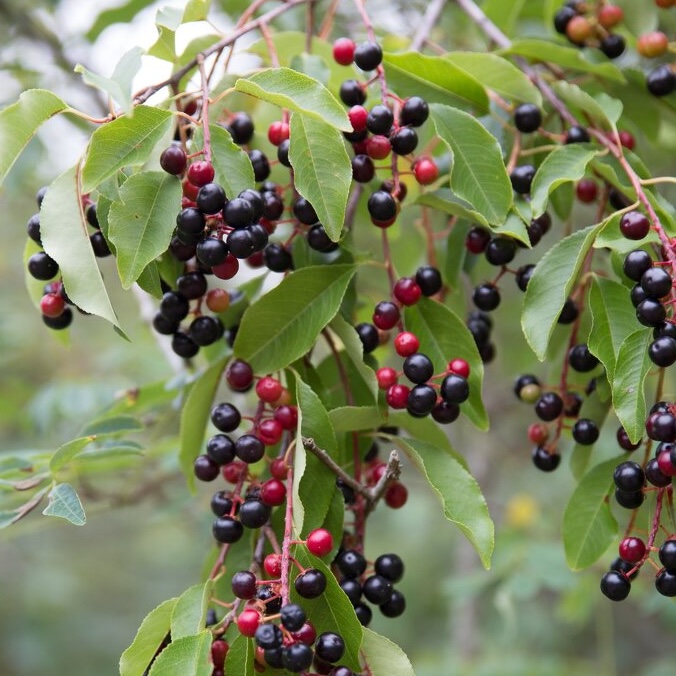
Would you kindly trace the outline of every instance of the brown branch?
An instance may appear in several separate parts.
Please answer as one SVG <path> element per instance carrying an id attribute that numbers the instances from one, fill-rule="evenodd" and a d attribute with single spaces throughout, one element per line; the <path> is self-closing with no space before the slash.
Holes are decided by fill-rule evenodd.
<path id="1" fill-rule="evenodd" d="M 357 481 L 334 461 L 328 453 L 328 452 L 320 448 L 312 438 L 306 437 L 302 437 L 303 445 L 305 449 L 310 451 L 347 485 L 355 491 L 367 499 L 371 498 L 369 489 Z"/>
<path id="2" fill-rule="evenodd" d="M 443 10 L 447 0 L 433 0 L 429 4 L 409 47 L 409 51 L 419 51 L 427 41 L 430 33 L 438 21 L 440 15 Z"/>

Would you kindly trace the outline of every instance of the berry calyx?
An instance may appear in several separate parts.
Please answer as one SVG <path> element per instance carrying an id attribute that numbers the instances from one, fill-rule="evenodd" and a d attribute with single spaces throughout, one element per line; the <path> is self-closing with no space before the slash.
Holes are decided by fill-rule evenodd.
<path id="1" fill-rule="evenodd" d="M 306 539 L 306 545 L 310 553 L 318 557 L 322 557 L 325 556 L 331 552 L 334 546 L 333 537 L 329 531 L 323 528 L 318 528 L 309 533 Z"/>

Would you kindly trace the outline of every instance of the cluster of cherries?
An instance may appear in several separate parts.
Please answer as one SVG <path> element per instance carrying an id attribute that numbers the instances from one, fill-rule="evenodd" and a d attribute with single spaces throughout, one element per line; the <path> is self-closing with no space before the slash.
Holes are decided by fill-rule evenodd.
<path id="1" fill-rule="evenodd" d="M 554 19 L 554 27 L 557 32 L 565 36 L 573 44 L 579 47 L 596 47 L 610 59 L 615 59 L 624 53 L 627 43 L 621 34 L 611 32 L 624 21 L 624 11 L 620 6 L 609 3 L 593 3 L 586 0 L 569 0 L 556 13 Z M 672 64 L 664 63 L 652 69 L 646 80 L 647 88 L 653 95 L 661 97 L 671 94 L 676 88 L 676 75 Z M 660 57 L 669 52 L 669 39 L 663 31 L 654 30 L 641 35 L 637 42 L 636 49 L 642 57 L 650 59 Z M 655 4 L 661 8 L 671 8 L 676 4 L 671 0 L 655 0 Z"/>
<path id="2" fill-rule="evenodd" d="M 40 302 L 40 307 L 42 319 L 46 326 L 55 330 L 61 330 L 67 328 L 72 323 L 73 315 L 71 308 L 73 304 L 68 297 L 63 284 L 61 280 L 55 279 L 59 273 L 59 264 L 43 250 L 32 254 L 27 262 L 27 268 L 30 275 L 37 280 L 50 282 L 44 286 L 44 292 Z M 88 198 L 84 198 L 83 202 L 87 223 L 92 231 L 89 237 L 94 254 L 98 257 L 107 257 L 111 252 L 101 231 L 96 212 L 96 205 Z M 40 224 L 40 216 L 39 211 L 29 218 L 26 228 L 29 238 L 42 247 Z M 36 199 L 39 209 L 47 190 L 44 186 L 37 192 Z"/>

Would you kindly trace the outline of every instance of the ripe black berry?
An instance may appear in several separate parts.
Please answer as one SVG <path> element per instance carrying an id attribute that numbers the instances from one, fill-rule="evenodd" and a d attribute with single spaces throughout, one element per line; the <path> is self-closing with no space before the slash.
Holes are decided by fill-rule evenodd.
<path id="1" fill-rule="evenodd" d="M 359 82 L 353 79 L 350 79 L 343 82 L 340 87 L 339 95 L 344 104 L 348 106 L 362 105 L 366 100 L 366 93 Z"/>
<path id="2" fill-rule="evenodd" d="M 519 194 L 526 194 L 530 192 L 532 182 L 535 175 L 535 167 L 532 165 L 521 165 L 513 169 L 510 175 L 510 179 L 513 190 Z"/>
<path id="3" fill-rule="evenodd" d="M 231 134 L 234 142 L 238 145 L 242 145 L 247 143 L 252 139 L 254 132 L 254 123 L 252 119 L 247 113 L 239 112 L 234 115 L 229 121 L 227 127 Z"/>
<path id="4" fill-rule="evenodd" d="M 559 417 L 563 412 L 563 401 L 557 393 L 553 392 L 544 392 L 538 399 L 535 405 L 535 413 L 540 419 L 546 422 L 552 421 Z"/>
<path id="5" fill-rule="evenodd" d="M 604 574 L 601 580 L 600 587 L 603 594 L 612 601 L 621 601 L 628 597 L 631 588 L 631 584 L 628 578 L 621 572 L 611 570 Z"/>
<path id="6" fill-rule="evenodd" d="M 225 544 L 239 541 L 243 534 L 243 527 L 241 523 L 232 517 L 228 516 L 217 517 L 212 526 L 212 532 L 214 537 L 217 541 Z"/>
<path id="7" fill-rule="evenodd" d="M 663 473 L 659 467 L 657 458 L 653 458 L 648 461 L 645 470 L 645 475 L 648 482 L 654 486 L 661 488 L 672 484 L 671 477 Z"/>
<path id="8" fill-rule="evenodd" d="M 238 458 L 239 458 L 246 463 L 251 464 L 259 461 L 265 455 L 265 447 L 262 441 L 257 437 L 250 434 L 240 436 L 235 443 L 235 452 Z"/>
<path id="9" fill-rule="evenodd" d="M 668 597 L 672 597 L 676 596 L 676 571 L 674 570 L 662 569 L 655 578 L 655 586 L 657 591 L 662 595 Z"/>
<path id="10" fill-rule="evenodd" d="M 352 158 L 351 164 L 352 166 L 352 175 L 354 180 L 359 183 L 367 183 L 372 180 L 375 174 L 375 167 L 372 159 L 367 155 L 363 154 L 359 154 Z"/>
<path id="11" fill-rule="evenodd" d="M 188 330 L 188 334 L 195 343 L 200 346 L 207 346 L 213 344 L 223 336 L 224 330 L 223 324 L 218 317 L 206 315 L 196 317 L 190 325 Z"/>
<path id="12" fill-rule="evenodd" d="M 476 307 L 483 311 L 489 312 L 498 307 L 501 299 L 499 290 L 492 282 L 484 282 L 475 287 L 472 294 L 472 299 Z"/>
<path id="13" fill-rule="evenodd" d="M 235 445 L 231 438 L 224 434 L 217 434 L 208 439 L 206 450 L 207 455 L 215 462 L 219 465 L 224 465 L 233 461 L 235 457 Z"/>
<path id="14" fill-rule="evenodd" d="M 516 254 L 517 248 L 516 242 L 511 238 L 498 236 L 491 239 L 486 246 L 485 251 L 486 260 L 492 265 L 499 266 L 505 265 L 512 261 Z"/>
<path id="15" fill-rule="evenodd" d="M 368 200 L 367 205 L 369 213 L 374 220 L 385 222 L 394 218 L 397 213 L 397 205 L 393 196 L 384 190 L 378 190 L 371 194 Z"/>
<path id="16" fill-rule="evenodd" d="M 661 298 L 669 293 L 672 288 L 672 279 L 670 274 L 663 267 L 651 267 L 644 272 L 640 280 L 640 285 L 648 296 L 655 298 Z"/>
<path id="17" fill-rule="evenodd" d="M 29 259 L 27 265 L 30 275 L 36 279 L 46 281 L 55 277 L 59 270 L 59 267 L 56 261 L 43 251 L 32 254 Z"/>
<path id="18" fill-rule="evenodd" d="M 317 223 L 310 228 L 307 233 L 307 241 L 310 248 L 321 253 L 329 253 L 336 250 L 339 246 L 339 243 L 331 240 L 324 227 L 321 223 Z"/>
<path id="19" fill-rule="evenodd" d="M 406 605 L 405 598 L 403 594 L 397 590 L 393 589 L 389 600 L 379 606 L 381 613 L 385 616 L 389 618 L 399 617 L 405 611 Z"/>
<path id="20" fill-rule="evenodd" d="M 355 550 L 345 550 L 337 556 L 336 564 L 343 576 L 347 578 L 357 578 L 363 574 L 366 569 L 366 561 L 362 554 L 361 554 Z"/>
<path id="21" fill-rule="evenodd" d="M 598 439 L 599 435 L 599 431 L 598 427 L 594 421 L 585 418 L 577 420 L 572 429 L 572 436 L 578 444 L 585 445 L 593 445 Z"/>
<path id="22" fill-rule="evenodd" d="M 234 503 L 226 491 L 218 491 L 212 496 L 210 504 L 211 510 L 215 516 L 222 516 L 228 514 L 230 514 Z"/>
<path id="23" fill-rule="evenodd" d="M 413 387 L 410 391 L 407 400 L 407 410 L 409 414 L 415 417 L 424 417 L 431 413 L 436 404 L 437 397 L 435 389 L 428 385 L 420 385 Z"/>
<path id="24" fill-rule="evenodd" d="M 293 673 L 298 673 L 307 669 L 311 666 L 313 658 L 313 652 L 310 647 L 302 643 L 295 643 L 287 646 L 282 649 L 282 663 L 284 668 Z"/>
<path id="25" fill-rule="evenodd" d="M 319 597 L 324 591 L 327 585 L 325 574 L 316 569 L 309 569 L 295 578 L 294 586 L 298 594 L 304 598 L 310 599 Z"/>
<path id="26" fill-rule="evenodd" d="M 219 466 L 213 459 L 206 455 L 200 455 L 195 459 L 193 467 L 194 473 L 197 479 L 207 482 L 212 481 L 219 475 L 220 471 Z"/>
<path id="27" fill-rule="evenodd" d="M 571 368 L 578 372 L 584 373 L 591 371 L 599 364 L 599 360 L 589 351 L 587 344 L 583 343 L 575 345 L 571 348 L 568 354 L 568 361 Z"/>
<path id="28" fill-rule="evenodd" d="M 579 126 L 571 126 L 567 131 L 565 140 L 565 144 L 581 143 L 591 141 L 590 137 L 587 131 L 583 128 Z"/>
<path id="29" fill-rule="evenodd" d="M 206 214 L 216 214 L 222 210 L 226 202 L 226 195 L 222 186 L 216 183 L 208 183 L 200 188 L 196 200 L 196 204 L 200 211 Z"/>
<path id="30" fill-rule="evenodd" d="M 205 294 L 207 290 L 207 281 L 205 276 L 202 272 L 196 271 L 187 273 L 178 277 L 176 281 L 177 290 L 181 295 L 187 299 L 195 299 L 199 298 Z"/>
<path id="31" fill-rule="evenodd" d="M 346 578 L 341 580 L 339 584 L 342 589 L 345 593 L 353 606 L 358 604 L 362 595 L 362 591 L 361 584 L 356 579 Z"/>
<path id="32" fill-rule="evenodd" d="M 613 59 L 617 58 L 624 52 L 626 45 L 625 39 L 620 34 L 610 34 L 601 40 L 599 48 L 608 58 Z"/>
<path id="33" fill-rule="evenodd" d="M 638 282 L 641 280 L 642 276 L 652 265 L 652 260 L 649 254 L 645 251 L 641 249 L 637 249 L 628 253 L 625 258 L 623 264 L 623 271 L 626 276 L 633 281 Z"/>
<path id="34" fill-rule="evenodd" d="M 529 264 L 522 266 L 516 271 L 515 280 L 518 287 L 521 291 L 525 292 L 526 290 L 535 268 L 535 264 Z"/>
<path id="35" fill-rule="evenodd" d="M 402 579 L 404 572 L 404 565 L 402 560 L 397 554 L 389 553 L 378 556 L 374 563 L 374 569 L 377 574 L 394 583 L 399 581 Z"/>
<path id="36" fill-rule="evenodd" d="M 178 331 L 173 335 L 171 345 L 173 351 L 179 356 L 185 359 L 189 359 L 195 356 L 199 350 L 199 346 L 188 334 Z"/>
<path id="37" fill-rule="evenodd" d="M 229 403 L 220 403 L 213 408 L 210 415 L 212 424 L 218 429 L 223 432 L 231 432 L 238 428 L 241 421 L 241 415 L 238 409 L 233 405 Z"/>
<path id="38" fill-rule="evenodd" d="M 434 369 L 432 361 L 425 355 L 421 353 L 416 353 L 406 358 L 403 365 L 403 371 L 408 379 L 417 384 L 422 384 L 427 382 L 433 375 Z"/>
<path id="39" fill-rule="evenodd" d="M 30 217 L 27 223 L 26 229 L 29 237 L 35 242 L 41 246 L 40 219 L 39 214 L 35 214 Z"/>
<path id="40" fill-rule="evenodd" d="M 243 526 L 250 528 L 261 528 L 268 520 L 271 513 L 271 507 L 256 499 L 244 500 L 240 507 L 239 514 L 239 519 Z"/>
<path id="41" fill-rule="evenodd" d="M 390 141 L 393 152 L 398 155 L 407 155 L 413 152 L 416 148 L 418 144 L 418 136 L 414 129 L 410 127 L 402 127 L 390 136 Z"/>
<path id="42" fill-rule="evenodd" d="M 282 607 L 280 611 L 282 625 L 289 631 L 299 631 L 306 621 L 306 613 L 300 605 L 292 603 L 288 603 Z"/>
<path id="43" fill-rule="evenodd" d="M 405 100 L 400 111 L 399 121 L 400 125 L 409 125 L 415 127 L 421 126 L 425 122 L 429 115 L 429 107 L 427 103 L 422 97 L 417 96 L 413 96 Z"/>
<path id="44" fill-rule="evenodd" d="M 550 452 L 542 446 L 535 446 L 532 451 L 532 460 L 536 468 L 545 472 L 550 472 L 555 470 L 560 463 L 561 457 L 557 452 Z"/>
<path id="45" fill-rule="evenodd" d="M 379 346 L 379 338 L 378 331 L 373 324 L 365 323 L 361 323 L 355 326 L 355 330 L 356 330 L 362 343 L 363 349 L 365 354 L 372 352 Z"/>
<path id="46" fill-rule="evenodd" d="M 321 659 L 329 663 L 334 663 L 339 661 L 343 656 L 345 649 L 345 644 L 343 638 L 338 634 L 331 632 L 324 632 L 318 636 L 315 646 L 315 654 Z"/>
<path id="47" fill-rule="evenodd" d="M 67 328 L 72 323 L 73 317 L 72 311 L 69 307 L 65 307 L 62 313 L 55 317 L 49 317 L 45 315 L 41 315 L 42 320 L 47 327 L 53 330 L 62 330 Z"/>
<path id="48" fill-rule="evenodd" d="M 208 237 L 198 243 L 196 249 L 196 256 L 201 263 L 208 268 L 214 267 L 219 265 L 226 259 L 228 252 L 228 247 L 222 239 L 213 237 Z"/>
<path id="49" fill-rule="evenodd" d="M 554 17 L 554 26 L 556 31 L 561 34 L 565 35 L 567 26 L 571 19 L 577 15 L 576 11 L 572 8 L 568 6 L 565 6 L 558 10 Z"/>
<path id="50" fill-rule="evenodd" d="M 233 575 L 231 582 L 232 591 L 237 598 L 246 600 L 254 598 L 257 590 L 256 581 L 256 577 L 251 571 L 239 571 Z"/>
<path id="51" fill-rule="evenodd" d="M 662 64 L 657 67 L 648 75 L 646 84 L 650 93 L 659 97 L 666 96 L 672 93 L 676 88 L 676 75 L 672 69 L 668 64 Z"/>
<path id="52" fill-rule="evenodd" d="M 266 180 L 270 174 L 270 165 L 267 156 L 261 151 L 257 149 L 254 149 L 247 152 L 254 171 L 254 178 L 256 182 L 261 182 Z"/>
<path id="53" fill-rule="evenodd" d="M 451 404 L 445 401 L 441 401 L 435 405 L 431 412 L 432 417 L 438 424 L 449 424 L 455 421 L 459 417 L 460 409 L 457 404 Z"/>
<path id="54" fill-rule="evenodd" d="M 451 373 L 443 379 L 440 389 L 440 395 L 448 404 L 460 404 L 468 399 L 470 392 L 469 385 L 467 379 L 460 375 Z"/>
<path id="55" fill-rule="evenodd" d="M 362 71 L 370 71 L 375 69 L 381 64 L 383 56 L 382 48 L 376 42 L 363 42 L 356 47 L 354 54 L 354 62 Z"/>
<path id="56" fill-rule="evenodd" d="M 314 208 L 305 198 L 299 197 L 295 202 L 293 206 L 293 212 L 296 218 L 302 223 L 308 225 L 312 225 L 318 222 L 318 217 Z"/>
<path id="57" fill-rule="evenodd" d="M 283 640 L 282 630 L 276 624 L 270 623 L 265 623 L 258 626 L 255 633 L 255 641 L 258 646 L 265 649 L 277 648 L 281 648 Z"/>
<path id="58" fill-rule="evenodd" d="M 360 622 L 363 626 L 368 626 L 372 618 L 372 612 L 370 607 L 365 603 L 358 603 L 354 608 L 357 617 Z"/>
<path id="59" fill-rule="evenodd" d="M 373 134 L 386 136 L 389 135 L 394 120 L 392 111 L 388 107 L 381 104 L 376 104 L 369 112 L 367 118 L 367 129 Z"/>
<path id="60" fill-rule="evenodd" d="M 653 327 L 661 325 L 666 318 L 666 309 L 658 300 L 648 297 L 637 304 L 636 311 L 636 316 L 640 323 L 646 326 Z"/>
<path id="61" fill-rule="evenodd" d="M 569 324 L 576 320 L 579 314 L 579 310 L 577 304 L 571 298 L 567 298 L 565 302 L 560 314 L 556 322 L 563 325 Z"/>
<path id="62" fill-rule="evenodd" d="M 231 231 L 227 236 L 227 241 L 225 244 L 232 255 L 239 259 L 245 259 L 252 255 L 256 250 L 253 234 L 249 228 L 237 230 Z"/>
<path id="63" fill-rule="evenodd" d="M 289 158 L 290 139 L 286 139 L 280 143 L 277 149 L 277 156 L 278 160 L 282 165 L 287 167 L 291 167 L 291 163 Z"/>
<path id="64" fill-rule="evenodd" d="M 422 266 L 416 271 L 415 280 L 420 288 L 423 295 L 428 297 L 434 295 L 440 291 L 443 283 L 441 274 L 439 270 L 432 266 Z"/>
<path id="65" fill-rule="evenodd" d="M 613 475 L 615 484 L 617 488 L 623 491 L 630 492 L 640 491 L 644 485 L 645 479 L 645 475 L 643 469 L 638 463 L 631 461 L 626 461 L 619 464 L 616 468 Z"/>
<path id="66" fill-rule="evenodd" d="M 530 133 L 536 131 L 540 126 L 542 122 L 542 115 L 540 110 L 535 104 L 526 103 L 518 106 L 514 112 L 514 122 L 517 129 L 523 133 Z"/>
<path id="67" fill-rule="evenodd" d="M 234 228 L 242 228 L 253 223 L 254 212 L 250 202 L 242 197 L 237 197 L 227 202 L 223 209 L 223 216 L 226 223 Z"/>
<path id="68" fill-rule="evenodd" d="M 668 367 L 676 362 L 676 340 L 669 336 L 661 336 L 652 342 L 648 349 L 649 357 L 654 364 L 661 367 Z"/>
<path id="69" fill-rule="evenodd" d="M 270 244 L 264 249 L 263 254 L 265 265 L 272 271 L 281 273 L 293 268 L 293 260 L 290 252 L 280 244 L 274 243 Z"/>

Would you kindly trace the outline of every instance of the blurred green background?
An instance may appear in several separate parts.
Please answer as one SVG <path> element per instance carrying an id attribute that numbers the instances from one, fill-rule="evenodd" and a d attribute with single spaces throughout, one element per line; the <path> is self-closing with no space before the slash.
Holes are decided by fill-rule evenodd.
<path id="1" fill-rule="evenodd" d="M 443 519 L 437 501 L 410 467 L 404 476 L 410 491 L 409 501 L 401 511 L 379 508 L 368 525 L 367 556 L 396 550 L 406 562 L 406 575 L 400 586 L 409 601 L 405 616 L 396 620 L 374 619 L 373 628 L 395 640 L 408 653 L 419 676 L 519 674 L 673 675 L 676 605 L 656 593 L 647 570 L 634 585 L 628 602 L 613 605 L 598 592 L 599 577 L 616 555 L 614 546 L 592 570 L 574 574 L 567 569 L 560 537 L 561 517 L 574 483 L 565 458 L 555 475 L 543 475 L 532 467 L 526 433 L 531 411 L 516 401 L 510 388 L 518 372 L 534 369 L 516 323 L 520 298 L 512 288 L 495 316 L 497 357 L 487 370 L 485 391 L 492 431 L 481 436 L 460 422 L 449 431 L 455 448 L 465 454 L 486 495 L 498 532 L 493 568 L 487 573 L 460 533 Z M 82 529 L 39 515 L 42 506 L 18 525 L 0 531 L 0 675 L 5 676 L 105 676 L 117 673 L 117 660 L 147 612 L 164 599 L 177 595 L 198 580 L 204 558 L 212 547 L 208 487 L 191 496 L 177 470 L 173 447 L 165 447 L 105 477 L 82 476 L 77 486 L 89 518 Z M 136 298 L 117 290 L 112 294 L 133 343 L 122 342 L 102 320 L 76 316 L 67 348 L 45 329 L 25 290 L 22 258 L 26 221 L 35 210 L 34 193 L 72 163 L 82 149 L 83 136 L 72 124 L 54 120 L 29 147 L 0 192 L 0 209 L 4 222 L 0 266 L 0 457 L 18 449 L 56 449 L 125 389 L 167 378 L 172 372 L 146 325 L 139 319 Z M 105 67 L 109 54 L 93 48 L 80 35 L 109 3 L 93 2 L 74 18 L 79 2 L 22 2 L 0 3 L 0 100 L 4 108 L 27 86 L 47 86 L 93 113 L 96 101 L 67 72 L 67 60 Z M 373 3 L 373 15 L 394 33 L 424 10 L 425 2 L 391 3 Z M 396 257 L 402 269 L 414 265 L 416 234 L 398 226 L 392 232 Z M 451 28 L 451 44 L 467 44 L 466 24 L 456 15 L 439 29 Z M 131 37 L 152 31 L 153 11 L 149 9 L 134 22 Z M 612 422 L 598 445 L 600 454 L 614 454 Z M 109 259 L 101 264 L 106 280 L 114 278 L 114 266 Z M 234 12 L 248 3 L 223 1 L 221 9 Z M 537 373 L 546 380 L 557 366 L 539 365 Z M 109 42 L 121 39 L 120 26 L 102 37 Z M 350 24 L 349 7 L 337 17 L 338 24 Z M 176 421 L 157 422 L 169 432 Z M 575 218 L 589 219 L 591 214 L 580 209 Z M 471 274 L 482 278 L 481 263 Z"/>

